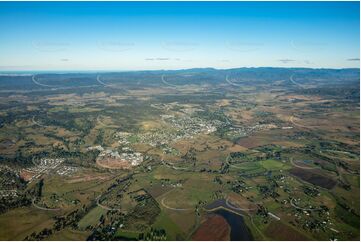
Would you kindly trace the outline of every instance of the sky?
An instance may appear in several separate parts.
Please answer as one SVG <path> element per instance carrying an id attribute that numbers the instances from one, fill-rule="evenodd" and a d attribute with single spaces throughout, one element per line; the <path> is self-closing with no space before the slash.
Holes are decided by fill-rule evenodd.
<path id="1" fill-rule="evenodd" d="M 289 67 L 340 68 L 359 67 L 360 47 L 360 9 L 359 2 L 0 2 L 0 70 L 144 70 L 167 69 L 200 68 L 206 67 L 221 68 L 252 67 Z"/>

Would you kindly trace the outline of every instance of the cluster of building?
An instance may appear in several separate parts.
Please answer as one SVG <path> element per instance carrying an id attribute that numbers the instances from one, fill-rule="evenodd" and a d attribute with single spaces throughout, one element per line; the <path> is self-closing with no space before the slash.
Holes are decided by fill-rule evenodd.
<path id="1" fill-rule="evenodd" d="M 176 117 L 173 115 L 161 115 L 162 119 L 169 124 L 178 131 L 180 131 L 184 133 L 184 137 L 188 138 L 200 133 L 211 133 L 216 131 L 217 130 L 216 126 L 220 124 L 219 120 L 207 121 L 197 117 L 191 117 L 186 115 L 178 117 Z"/>
<path id="2" fill-rule="evenodd" d="M 143 162 L 143 158 L 142 154 L 138 152 L 133 152 L 135 153 L 121 153 L 120 158 L 129 161 L 132 166 L 136 166 L 142 163 Z"/>
<path id="3" fill-rule="evenodd" d="M 30 182 L 46 173 L 48 173 L 56 168 L 66 160 L 63 158 L 42 158 L 38 163 L 34 162 L 35 166 L 31 167 L 32 168 L 23 169 L 21 173 L 24 174 L 23 176 L 26 180 Z"/>
<path id="4" fill-rule="evenodd" d="M 165 145 L 181 139 L 188 138 L 193 138 L 193 136 L 202 133 L 208 134 L 216 131 L 217 129 L 215 124 L 213 123 L 217 121 L 212 122 L 208 121 L 195 117 L 186 116 L 177 117 L 173 115 L 161 115 L 162 120 L 170 125 L 174 129 L 160 130 L 155 130 L 155 131 L 138 134 L 139 142 L 148 144 L 154 147 Z M 122 144 L 128 144 L 124 140 Z"/>
<path id="5" fill-rule="evenodd" d="M 16 190 L 0 190 L 0 198 L 16 197 L 18 197 L 18 191 Z"/>
<path id="6" fill-rule="evenodd" d="M 110 158 L 116 160 L 126 161 L 132 166 L 136 166 L 142 163 L 143 161 L 143 157 L 142 153 L 137 152 L 133 152 L 129 147 L 126 147 L 128 152 L 119 153 L 118 151 L 115 151 L 111 149 L 105 149 L 98 155 L 98 159 L 101 160 L 101 159 Z"/>
<path id="7" fill-rule="evenodd" d="M 98 146 L 92 146 L 87 148 L 86 150 L 88 151 L 97 150 L 101 152 L 105 150 L 104 149 L 101 145 L 96 145 Z"/>
<path id="8" fill-rule="evenodd" d="M 318 231 L 322 230 L 324 231 L 327 229 L 333 230 L 334 223 L 331 221 L 330 216 L 328 211 L 318 211 L 315 213 L 311 211 L 307 211 L 298 209 L 294 212 L 295 222 L 299 225 L 297 226 L 301 225 L 304 229 L 312 231 Z M 322 214 L 321 216 L 319 215 Z"/>
<path id="9" fill-rule="evenodd" d="M 238 136 L 245 137 L 250 135 L 255 132 L 259 131 L 272 129 L 277 128 L 277 126 L 273 124 L 257 124 L 253 126 L 234 127 L 231 127 L 229 132 L 228 133 L 229 135 L 234 136 Z"/>
<path id="10" fill-rule="evenodd" d="M 133 134 L 126 132 L 117 132 L 115 135 L 115 136 L 117 139 L 119 144 L 124 145 L 128 145 L 130 144 L 129 137 Z"/>
<path id="11" fill-rule="evenodd" d="M 166 186 L 170 186 L 175 188 L 178 187 L 182 187 L 183 185 L 183 181 L 181 180 L 175 181 L 168 179 L 161 179 L 161 183 L 162 187 Z"/>
<path id="12" fill-rule="evenodd" d="M 179 151 L 174 148 L 169 146 L 170 145 L 164 145 L 164 147 L 162 147 L 163 153 L 166 154 L 174 154 L 178 155 L 179 153 Z"/>
<path id="13" fill-rule="evenodd" d="M 58 169 L 57 169 L 56 173 L 61 176 L 68 176 L 78 171 L 78 168 L 77 167 L 69 166 L 63 166 Z"/>
<path id="14" fill-rule="evenodd" d="M 41 169 L 44 168 L 51 168 L 49 169 L 55 168 L 59 165 L 65 161 L 65 159 L 63 158 L 42 158 L 39 163 L 37 167 Z"/>

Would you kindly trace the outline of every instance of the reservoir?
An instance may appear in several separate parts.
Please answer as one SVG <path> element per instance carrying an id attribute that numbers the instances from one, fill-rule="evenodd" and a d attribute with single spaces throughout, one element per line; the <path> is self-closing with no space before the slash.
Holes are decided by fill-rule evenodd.
<path id="1" fill-rule="evenodd" d="M 249 229 L 245 223 L 244 220 L 243 216 L 227 210 L 223 208 L 226 208 L 232 210 L 232 208 L 229 208 L 224 199 L 220 199 L 215 201 L 207 206 L 206 205 L 206 209 L 210 209 L 214 210 L 212 213 L 222 216 L 227 222 L 231 228 L 230 240 L 235 241 L 248 241 L 253 240 L 253 237 Z"/>

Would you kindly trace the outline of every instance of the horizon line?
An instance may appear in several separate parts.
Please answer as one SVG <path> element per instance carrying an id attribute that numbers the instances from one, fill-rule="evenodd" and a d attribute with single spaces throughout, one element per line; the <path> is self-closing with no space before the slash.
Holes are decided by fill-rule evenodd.
<path id="1" fill-rule="evenodd" d="M 328 67 L 287 67 L 273 66 L 269 66 L 249 67 L 244 66 L 240 67 L 225 68 L 205 67 L 193 67 L 189 68 L 169 69 L 140 69 L 132 70 L 108 69 L 110 70 L 104 69 L 93 70 L 89 69 L 76 69 L 72 70 L 72 69 L 68 70 L 64 69 L 65 70 L 59 69 L 36 69 L 26 70 L 22 69 L 16 70 L 0 70 L 0 73 L 4 73 L 6 72 L 10 73 L 21 72 L 77 72 L 92 72 L 96 73 L 103 72 L 143 72 L 166 71 L 179 71 L 183 70 L 202 69 L 210 69 L 222 71 L 222 70 L 243 69 L 260 69 L 264 68 L 287 69 L 308 69 L 319 70 L 323 69 L 334 70 L 357 69 L 360 69 L 360 67 L 342 67 L 338 68 Z"/>

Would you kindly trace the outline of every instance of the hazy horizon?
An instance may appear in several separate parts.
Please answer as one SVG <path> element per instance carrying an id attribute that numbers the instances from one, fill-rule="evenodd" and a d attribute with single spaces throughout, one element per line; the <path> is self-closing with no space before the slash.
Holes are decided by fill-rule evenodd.
<path id="1" fill-rule="evenodd" d="M 208 69 L 221 70 L 244 69 L 260 69 L 264 68 L 283 69 L 302 69 L 325 70 L 335 70 L 356 69 L 360 69 L 360 67 L 349 67 L 333 68 L 329 68 L 297 67 L 288 67 L 266 66 L 261 66 L 257 67 L 245 67 L 223 68 L 206 67 L 196 68 L 198 67 L 190 68 L 168 69 L 149 69 L 127 70 L 122 70 L 118 69 L 110 70 L 112 69 L 106 70 L 100 70 L 95 69 L 91 70 L 80 70 L 82 69 L 76 70 L 55 70 L 57 69 L 51 70 L 52 69 L 46 70 L 0 70 L 0 75 L 31 75 L 34 73 L 45 73 L 43 74 L 50 73 L 58 74 L 75 73 L 107 73 L 111 72 L 115 73 L 130 72 L 153 72 L 162 71 L 167 72 L 187 70 L 196 69 Z"/>

